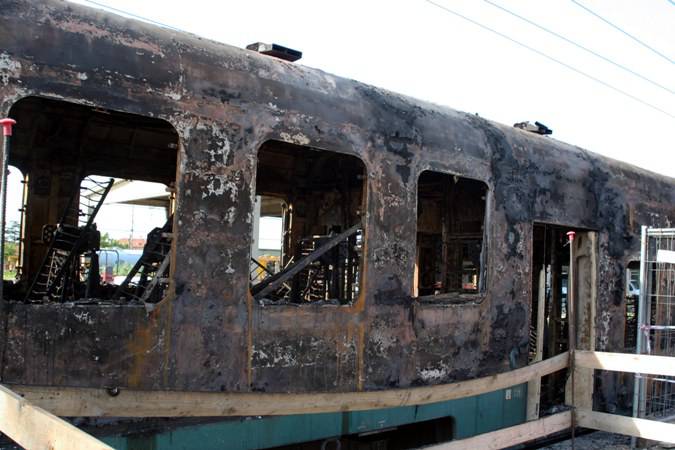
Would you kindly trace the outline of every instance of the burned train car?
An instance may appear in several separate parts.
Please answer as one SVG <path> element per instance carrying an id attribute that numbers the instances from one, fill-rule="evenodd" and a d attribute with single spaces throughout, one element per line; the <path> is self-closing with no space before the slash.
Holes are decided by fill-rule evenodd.
<path id="1" fill-rule="evenodd" d="M 5 0 L 0 7 L 0 116 L 17 120 L 7 161 L 24 175 L 19 277 L 3 283 L 0 378 L 5 385 L 200 392 L 354 392 L 439 384 L 498 373 L 525 366 L 533 357 L 530 342 L 538 301 L 546 301 L 545 358 L 566 350 L 567 253 L 565 231 L 575 230 L 583 237 L 578 291 L 598 312 L 585 327 L 593 330 L 589 343 L 599 350 L 622 351 L 626 344 L 626 268 L 639 257 L 639 225 L 670 226 L 675 218 L 675 181 L 548 138 L 267 56 L 59 1 Z M 211 431 L 245 434 L 237 446 L 254 448 L 426 423 L 459 438 L 525 420 L 525 385 L 488 395 L 413 408 L 273 418 L 209 421 Z M 163 184 L 166 218 L 149 235 L 141 256 L 126 279 L 112 283 L 100 274 L 101 242 L 97 212 L 119 178 Z M 622 380 L 610 375 L 595 378 L 597 407 L 613 410 L 629 407 L 615 386 Z M 260 253 L 258 226 L 266 216 L 281 224 L 274 255 Z M 564 378 L 545 380 L 541 398 L 554 405 Z M 201 425 L 192 423 L 160 432 L 185 439 Z M 296 430 L 295 434 L 255 432 L 281 423 Z"/>

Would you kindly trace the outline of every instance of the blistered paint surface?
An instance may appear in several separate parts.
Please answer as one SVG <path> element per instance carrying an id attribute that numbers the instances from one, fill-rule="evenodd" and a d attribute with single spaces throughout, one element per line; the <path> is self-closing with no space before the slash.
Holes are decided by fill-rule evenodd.
<path id="1" fill-rule="evenodd" d="M 503 371 L 526 364 L 530 310 L 532 222 L 551 223 L 599 231 L 597 349 L 620 350 L 623 340 L 623 271 L 628 261 L 637 257 L 638 233 L 639 225 L 669 226 L 675 215 L 674 180 L 606 159 L 566 144 L 306 68 L 204 40 L 97 13 L 81 7 L 58 2 L 7 1 L 0 11 L 0 95 L 5 115 L 18 97 L 36 95 L 165 119 L 172 124 L 180 138 L 177 190 L 178 201 L 173 293 L 149 314 L 142 307 L 9 304 L 8 327 L 4 339 L 3 383 L 212 391 L 344 391 L 445 383 Z M 366 168 L 365 257 L 361 295 L 351 306 L 259 305 L 248 295 L 248 269 L 257 148 L 271 139 L 359 156 Z M 487 218 L 488 255 L 486 291 L 469 298 L 425 301 L 411 298 L 415 251 L 417 178 L 423 170 L 437 170 L 483 181 L 489 186 Z M 606 403 L 611 403 L 612 390 L 605 388 Z"/>

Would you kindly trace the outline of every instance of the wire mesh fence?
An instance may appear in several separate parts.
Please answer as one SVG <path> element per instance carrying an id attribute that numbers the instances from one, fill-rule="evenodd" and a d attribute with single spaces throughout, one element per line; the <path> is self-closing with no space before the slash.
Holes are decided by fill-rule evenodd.
<path id="1" fill-rule="evenodd" d="M 675 356 L 675 229 L 658 229 L 644 228 L 642 234 L 642 245 L 640 273 L 640 281 L 639 330 L 637 348 L 638 353 L 665 356 Z M 658 420 L 669 420 L 675 417 L 675 377 L 641 375 L 636 375 L 637 403 L 634 411 L 638 416 Z"/>

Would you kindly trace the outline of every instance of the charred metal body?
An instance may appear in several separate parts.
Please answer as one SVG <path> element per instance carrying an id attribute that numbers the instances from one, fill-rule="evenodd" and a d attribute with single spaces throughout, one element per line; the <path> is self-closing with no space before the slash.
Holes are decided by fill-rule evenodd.
<path id="1" fill-rule="evenodd" d="M 0 9 L 0 116 L 18 120 L 10 162 L 28 176 L 23 275 L 17 291 L 34 277 L 47 248 L 40 236 L 43 225 L 52 224 L 85 174 L 159 181 L 175 188 L 167 285 L 149 313 L 144 302 L 109 294 L 59 301 L 28 302 L 5 287 L 0 338 L 2 384 L 202 391 L 312 392 L 370 390 L 442 383 L 497 373 L 527 364 L 534 263 L 535 222 L 598 232 L 596 349 L 621 352 L 624 344 L 625 312 L 624 275 L 628 263 L 639 258 L 639 225 L 669 227 L 675 217 L 675 181 L 541 136 L 248 51 L 55 1 L 36 2 L 5 0 Z M 359 223 L 350 248 L 358 250 L 338 275 L 315 264 L 314 276 L 338 283 L 310 302 L 278 292 L 265 302 L 249 285 L 252 231 L 256 195 L 276 195 L 295 208 L 288 241 L 297 244 L 307 235 L 337 236 Z M 469 193 L 478 199 L 466 221 L 456 220 L 457 212 L 436 216 L 418 205 L 455 203 Z M 596 400 L 607 408 L 617 402 L 612 378 L 604 378 Z M 448 175 L 448 190 L 437 197 L 424 171 Z M 306 151 L 319 156 L 311 167 L 293 156 Z M 428 283 L 416 272 L 424 267 L 439 275 Z M 456 267 L 436 263 L 455 254 Z M 427 195 L 418 202 L 418 185 L 425 183 Z M 338 172 L 349 175 L 340 186 L 335 181 Z M 298 173 L 284 179 L 292 167 Z"/>

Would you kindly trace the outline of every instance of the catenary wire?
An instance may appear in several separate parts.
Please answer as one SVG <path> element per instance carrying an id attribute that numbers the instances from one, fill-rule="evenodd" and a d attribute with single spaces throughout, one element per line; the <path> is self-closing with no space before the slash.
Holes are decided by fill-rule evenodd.
<path id="1" fill-rule="evenodd" d="M 514 12 L 490 0 L 483 0 L 487 3 L 498 9 L 523 21 L 578 48 L 633 75 L 658 87 L 672 94 L 675 94 L 673 90 L 617 62 L 562 35 L 533 21 Z"/>
<path id="2" fill-rule="evenodd" d="M 432 0 L 423 0 L 440 9 L 456 16 L 482 29 L 497 35 L 513 43 L 539 55 L 589 79 L 629 98 L 639 103 L 663 114 L 675 120 L 675 116 L 661 108 L 623 90 L 614 86 L 603 80 L 587 73 L 573 66 L 551 56 L 535 48 L 528 45 L 490 27 L 461 14 L 447 7 L 437 3 Z"/>
<path id="3" fill-rule="evenodd" d="M 675 119 L 675 115 L 668 112 L 625 91 L 587 73 L 532 47 L 478 22 L 452 10 L 431 0 L 424 0 L 427 2 L 447 12 L 457 16 L 481 28 L 491 32 L 554 62 L 598 83 L 635 101 L 664 114 L 671 118 Z M 151 23 L 180 32 L 185 32 L 185 31 L 163 23 L 135 14 L 91 0 L 83 0 L 87 3 L 91 4 L 114 11 Z M 576 3 L 576 0 L 571 0 Z"/>
<path id="4" fill-rule="evenodd" d="M 94 5 L 103 8 L 131 17 L 156 25 L 173 30 L 174 31 L 185 32 L 185 31 L 175 27 L 168 25 L 164 23 L 153 20 L 136 14 L 120 9 L 101 3 L 91 0 L 82 0 L 86 3 Z"/>
<path id="5" fill-rule="evenodd" d="M 577 0 L 570 0 L 575 4 L 590 14 L 594 16 L 608 25 L 620 32 L 654 53 L 661 57 L 665 59 L 672 64 L 675 64 L 675 61 L 631 34 L 621 28 L 603 17 L 583 4 Z M 671 4 L 675 4 L 672 0 L 670 0 Z"/>

